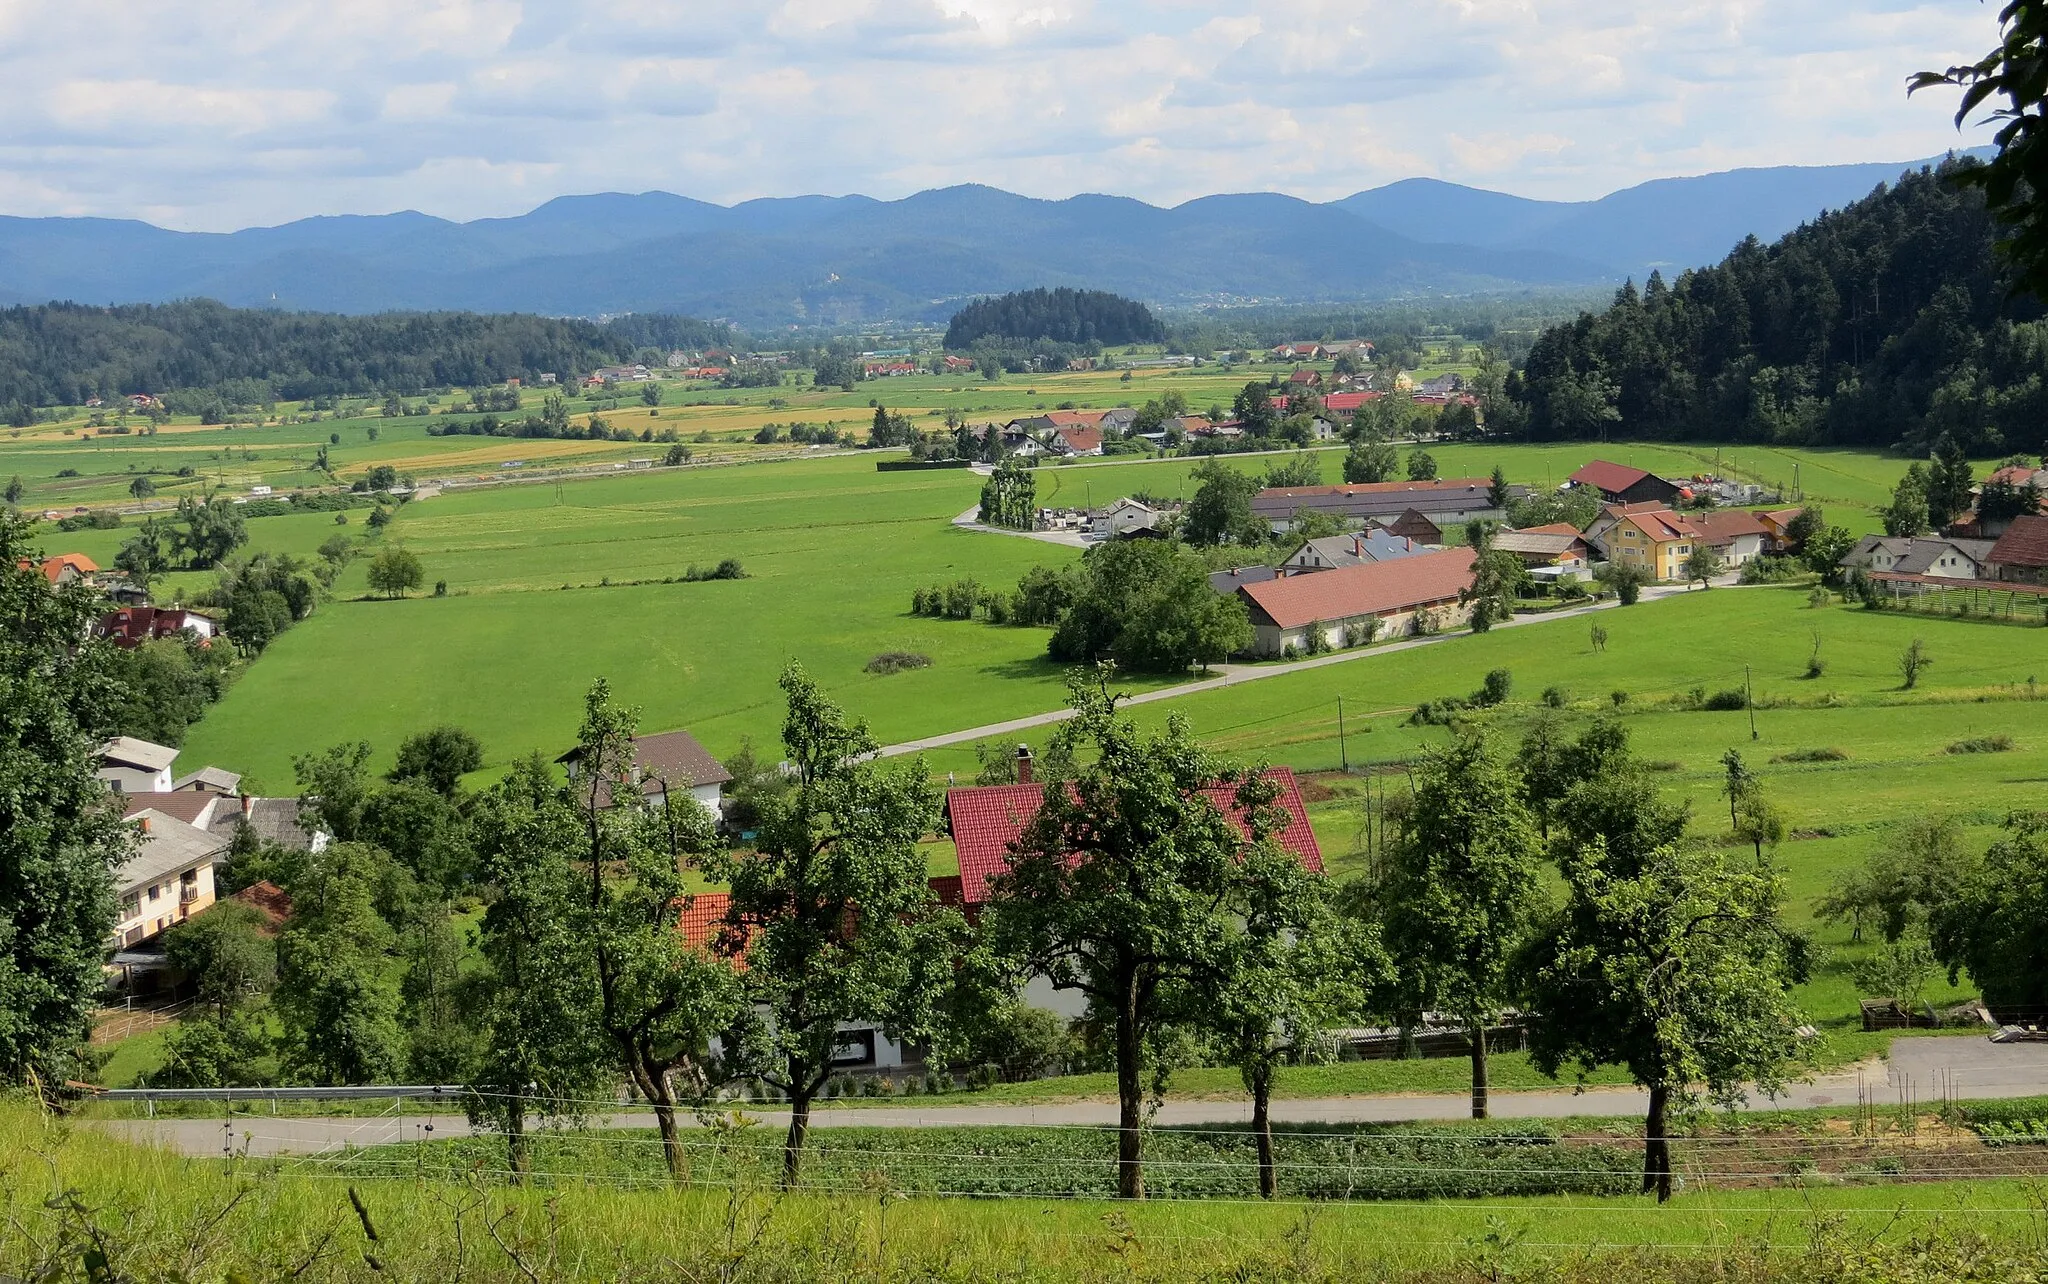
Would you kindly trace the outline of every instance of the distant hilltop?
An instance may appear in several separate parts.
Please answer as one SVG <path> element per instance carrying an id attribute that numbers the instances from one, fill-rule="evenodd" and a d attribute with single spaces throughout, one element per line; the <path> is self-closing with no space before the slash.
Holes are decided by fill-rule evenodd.
<path id="1" fill-rule="evenodd" d="M 1168 306 L 1224 301 L 1335 302 L 1615 284 L 1660 267 L 1667 275 L 1718 260 L 1747 235 L 1770 241 L 1820 212 L 1857 200 L 1920 162 L 1755 169 L 1653 181 L 1588 202 L 1537 201 L 1430 179 L 1409 179 L 1323 204 L 1271 193 L 1206 196 L 1168 209 L 1109 195 L 1043 201 L 973 184 L 929 191 L 891 202 L 860 196 L 759 199 L 727 207 L 660 192 L 559 197 L 522 216 L 455 223 L 417 213 L 319 218 L 225 234 L 174 232 L 132 220 L 0 217 L 0 304 L 67 300 L 96 304 L 206 297 L 234 305 L 352 313 L 450 309 L 589 317 L 658 311 L 720 317 L 752 327 L 890 320 L 944 320 L 967 298 L 1033 287 L 1084 286 Z"/>

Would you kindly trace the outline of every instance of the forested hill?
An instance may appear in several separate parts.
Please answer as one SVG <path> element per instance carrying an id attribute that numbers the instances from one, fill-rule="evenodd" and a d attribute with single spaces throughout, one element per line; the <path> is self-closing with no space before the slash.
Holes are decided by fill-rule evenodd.
<path id="1" fill-rule="evenodd" d="M 1030 342 L 1042 340 L 1075 345 L 1122 344 L 1160 342 L 1166 337 L 1163 325 L 1144 304 L 1109 292 L 1064 288 L 1019 291 L 971 303 L 951 317 L 944 343 L 948 349 L 967 349 L 985 337 Z"/>
<path id="2" fill-rule="evenodd" d="M 60 304 L 0 309 L 0 404 L 54 405 L 132 393 L 245 385 L 245 391 L 286 398 L 379 392 L 413 393 L 432 387 L 485 385 L 552 371 L 566 377 L 632 358 L 641 349 L 726 343 L 730 329 L 682 317 L 625 317 L 608 324 L 511 314 L 399 313 L 359 316 L 235 309 L 208 300 L 105 308 Z"/>
<path id="3" fill-rule="evenodd" d="M 2038 300 L 2008 298 L 2008 281 L 1993 251 L 1994 229 L 1979 193 L 1959 190 L 1943 180 L 1951 168 L 1979 164 L 1966 158 L 1914 173 L 1839 212 L 1824 214 L 1767 247 L 1750 238 L 1717 266 L 1684 273 L 1668 285 L 1654 273 L 1641 291 L 1626 285 L 1607 310 L 1554 327 L 1540 336 L 1512 389 L 1522 422 L 1505 426 L 1538 440 L 1615 437 L 1923 446 L 1945 431 L 1978 455 L 2048 449 L 2048 332 Z"/>

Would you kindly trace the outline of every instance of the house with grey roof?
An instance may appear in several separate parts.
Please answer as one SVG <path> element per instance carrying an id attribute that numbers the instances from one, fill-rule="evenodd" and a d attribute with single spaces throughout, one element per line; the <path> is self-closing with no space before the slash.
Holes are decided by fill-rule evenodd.
<path id="1" fill-rule="evenodd" d="M 113 792 L 122 794 L 168 792 L 173 788 L 172 766 L 178 755 L 178 749 L 126 736 L 116 736 L 101 745 L 99 751 L 100 765 L 95 775 Z"/>
<path id="2" fill-rule="evenodd" d="M 1306 541 L 1284 561 L 1279 569 L 1282 575 L 1295 575 L 1337 569 L 1410 556 L 1429 550 L 1427 546 L 1376 527 L 1361 532 L 1324 537 Z"/>
<path id="3" fill-rule="evenodd" d="M 1902 537 L 1867 535 L 1839 559 L 1838 566 L 1848 569 L 1953 579 L 1989 578 L 1987 568 L 1994 541 L 1956 537 L 1922 536 Z"/>
<path id="4" fill-rule="evenodd" d="M 114 879 L 119 915 L 111 944 L 118 949 L 130 949 L 203 910 L 215 901 L 214 867 L 229 843 L 225 838 L 162 810 L 144 807 L 128 817 L 139 839 L 134 854 L 117 868 Z"/>
<path id="5" fill-rule="evenodd" d="M 734 778 L 689 732 L 680 730 L 634 738 L 630 775 L 648 804 L 685 791 L 715 817 L 722 815 L 721 786 Z M 581 747 L 563 753 L 556 761 L 564 765 L 572 782 L 578 781 L 584 765 Z M 603 803 L 610 804 L 609 785 L 599 785 Z"/>

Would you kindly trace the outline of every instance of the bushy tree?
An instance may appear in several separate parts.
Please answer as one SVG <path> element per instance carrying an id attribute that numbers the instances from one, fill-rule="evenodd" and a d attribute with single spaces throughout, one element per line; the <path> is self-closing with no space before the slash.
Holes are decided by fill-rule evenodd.
<path id="1" fill-rule="evenodd" d="M 1247 851 L 1258 844 L 1203 791 L 1220 785 L 1254 816 L 1271 803 L 1270 785 L 1249 773 L 1228 768 L 1196 744 L 1184 720 L 1174 714 L 1161 734 L 1145 735 L 1123 716 L 1098 679 L 1077 672 L 1069 681 L 1069 702 L 1076 715 L 1059 733 L 1094 749 L 1094 760 L 1067 789 L 1051 788 L 1016 844 L 1009 869 L 993 880 L 985 921 L 993 947 L 1023 974 L 1045 975 L 1056 988 L 1082 992 L 1111 1032 L 1119 1101 L 1118 1192 L 1122 1198 L 1143 1198 L 1143 1104 L 1152 1043 L 1176 1022 L 1178 995 L 1215 987 L 1241 942 L 1227 907 L 1243 876 Z"/>
<path id="2" fill-rule="evenodd" d="M 1667 1130 L 1671 1112 L 1688 1113 L 1704 1098 L 1733 1105 L 1753 1084 L 1767 1092 L 1781 1087 L 1796 1053 L 1800 1016 L 1789 989 L 1804 978 L 1804 943 L 1786 931 L 1779 918 L 1781 884 L 1767 867 L 1737 868 L 1722 849 L 1659 846 L 1635 859 L 1618 857 L 1597 841 L 1567 846 L 1560 860 L 1569 895 L 1562 917 L 1535 952 L 1534 1000 L 1541 1017 L 1532 1028 L 1532 1047 L 1537 1065 L 1553 1075 L 1563 1066 L 1623 1065 L 1649 1093 L 1643 1190 L 1668 1200 L 1673 1182 Z"/>
<path id="3" fill-rule="evenodd" d="M 482 767 L 483 757 L 481 743 L 465 729 L 451 725 L 442 725 L 409 737 L 400 743 L 395 764 L 388 776 L 393 780 L 418 780 L 443 796 L 453 796 L 458 790 L 461 777 Z"/>
<path id="4" fill-rule="evenodd" d="M 2048 816 L 2038 812 L 2020 812 L 2007 817 L 2004 836 L 1970 869 L 1947 901 L 1933 908 L 1929 925 L 1934 953 L 1955 980 L 1965 969 L 1979 988 L 1986 1004 L 1996 1011 L 2032 1014 L 2048 1008 L 2048 935 L 2040 927 L 2048 918 Z"/>
<path id="5" fill-rule="evenodd" d="M 230 900 L 211 905 L 207 910 L 170 928 L 163 937 L 166 960 L 192 984 L 197 997 L 223 1017 L 272 987 L 277 977 L 277 948 L 274 940 L 266 934 L 268 919 L 256 907 Z"/>
<path id="6" fill-rule="evenodd" d="M 1399 465 L 1398 450 L 1370 429 L 1355 441 L 1347 452 L 1343 464 L 1343 479 L 1348 484 L 1375 484 L 1390 481 Z"/>
<path id="7" fill-rule="evenodd" d="M 1117 541 L 1093 547 L 1085 554 L 1073 587 L 1074 595 L 1058 619 L 1048 643 L 1048 654 L 1061 661 L 1091 663 L 1107 659 L 1138 672 L 1179 672 L 1196 663 L 1208 666 L 1248 647 L 1254 639 L 1248 613 L 1240 599 L 1216 593 L 1209 583 L 1207 564 L 1194 552 L 1162 541 Z"/>
<path id="8" fill-rule="evenodd" d="M 0 687 L 0 1076 L 18 1085 L 30 1073 L 50 1085 L 64 1078 L 71 1052 L 86 1038 L 90 1009 L 103 985 L 102 958 L 116 919 L 112 870 L 134 850 L 134 834 L 106 804 L 105 786 L 96 778 L 98 745 L 112 732 L 119 693 L 109 678 L 108 645 L 81 641 L 101 604 L 82 583 L 53 589 L 34 568 L 41 554 L 31 541 L 32 523 L 13 511 L 0 511 Z"/>
<path id="9" fill-rule="evenodd" d="M 1488 1117 L 1487 1027 L 1513 999 L 1512 965 L 1543 907 L 1536 866 L 1541 847 L 1515 772 L 1477 731 L 1467 731 L 1445 747 L 1429 751 L 1415 770 L 1413 802 L 1372 894 L 1380 929 L 1398 981 L 1385 1002 L 1404 1023 L 1431 1009 L 1457 1015 L 1471 1032 L 1472 1117 Z"/>
<path id="10" fill-rule="evenodd" d="M 1228 544 L 1257 546 L 1266 542 L 1270 533 L 1266 523 L 1252 512 L 1251 500 L 1261 492 L 1260 479 L 1229 466 L 1220 460 L 1213 458 L 1202 461 L 1190 475 L 1198 484 L 1182 515 L 1182 535 L 1189 543 L 1204 547 Z"/>
<path id="11" fill-rule="evenodd" d="M 188 566 L 198 570 L 219 566 L 247 540 L 246 528 L 242 517 L 226 496 L 212 495 L 202 500 L 189 495 L 180 499 L 174 519 L 183 526 L 172 526 L 170 537 L 174 555 L 181 555 Z"/>
<path id="12" fill-rule="evenodd" d="M 843 1024 L 876 1021 L 898 1038 L 916 1038 L 943 1048 L 950 1038 L 943 1001 L 966 928 L 956 911 L 939 908 L 929 886 L 920 841 L 936 822 L 939 800 L 921 761 L 892 769 L 870 758 L 876 745 L 864 722 L 850 720 L 794 662 L 779 680 L 787 703 L 782 743 L 793 773 L 789 792 L 767 804 L 753 851 L 713 851 L 705 861 L 706 873 L 731 887 L 722 949 L 744 960 L 744 998 L 763 1020 L 744 1044 L 745 1067 L 788 1095 L 791 1117 L 784 1148 L 784 1182 L 796 1182 L 808 1131 L 811 1104 L 830 1076 Z"/>
<path id="13" fill-rule="evenodd" d="M 379 550 L 372 560 L 368 573 L 368 581 L 371 588 L 392 598 L 400 597 L 422 585 L 424 578 L 423 568 L 417 556 L 400 545 L 387 545 Z"/>
<path id="14" fill-rule="evenodd" d="M 292 887 L 293 913 L 278 941 L 278 984 L 273 1002 L 285 1025 L 284 1071 L 304 1082 L 335 1085 L 391 1082 L 405 1061 L 405 1041 L 398 1022 L 399 996 L 388 975 L 396 935 L 375 904 L 383 881 L 379 864 L 389 859 L 372 847 L 334 842 L 307 863 L 306 875 Z"/>

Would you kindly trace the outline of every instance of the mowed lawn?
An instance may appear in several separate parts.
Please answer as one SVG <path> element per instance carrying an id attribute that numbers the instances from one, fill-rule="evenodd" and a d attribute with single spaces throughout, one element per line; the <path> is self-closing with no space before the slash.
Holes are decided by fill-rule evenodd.
<path id="1" fill-rule="evenodd" d="M 1062 674 L 1043 657 L 1046 632 L 917 619 L 907 613 L 913 588 L 968 577 L 1009 588 L 1029 566 L 1072 559 L 1077 551 L 1039 541 L 957 531 L 949 520 L 976 502 L 981 479 L 965 471 L 876 473 L 872 458 L 837 458 L 758 467 L 684 471 L 444 496 L 407 505 L 387 536 L 420 556 L 429 586 L 446 579 L 450 596 L 370 601 L 362 562 L 343 575 L 336 600 L 278 640 L 191 734 L 181 761 L 231 766 L 271 793 L 293 789 L 292 757 L 338 742 L 367 739 L 386 763 L 403 735 L 445 721 L 467 726 L 483 739 L 492 768 L 537 749 L 557 754 L 572 739 L 590 681 L 606 676 L 621 699 L 644 707 L 643 730 L 689 727 L 720 755 L 750 736 L 771 747 L 779 735 L 781 705 L 775 679 L 789 659 L 799 660 L 887 742 L 1058 706 Z M 747 580 L 622 586 L 621 581 L 669 579 L 730 556 L 744 563 Z M 862 672 L 869 660 L 885 650 L 928 654 L 932 667 L 885 677 Z"/>

